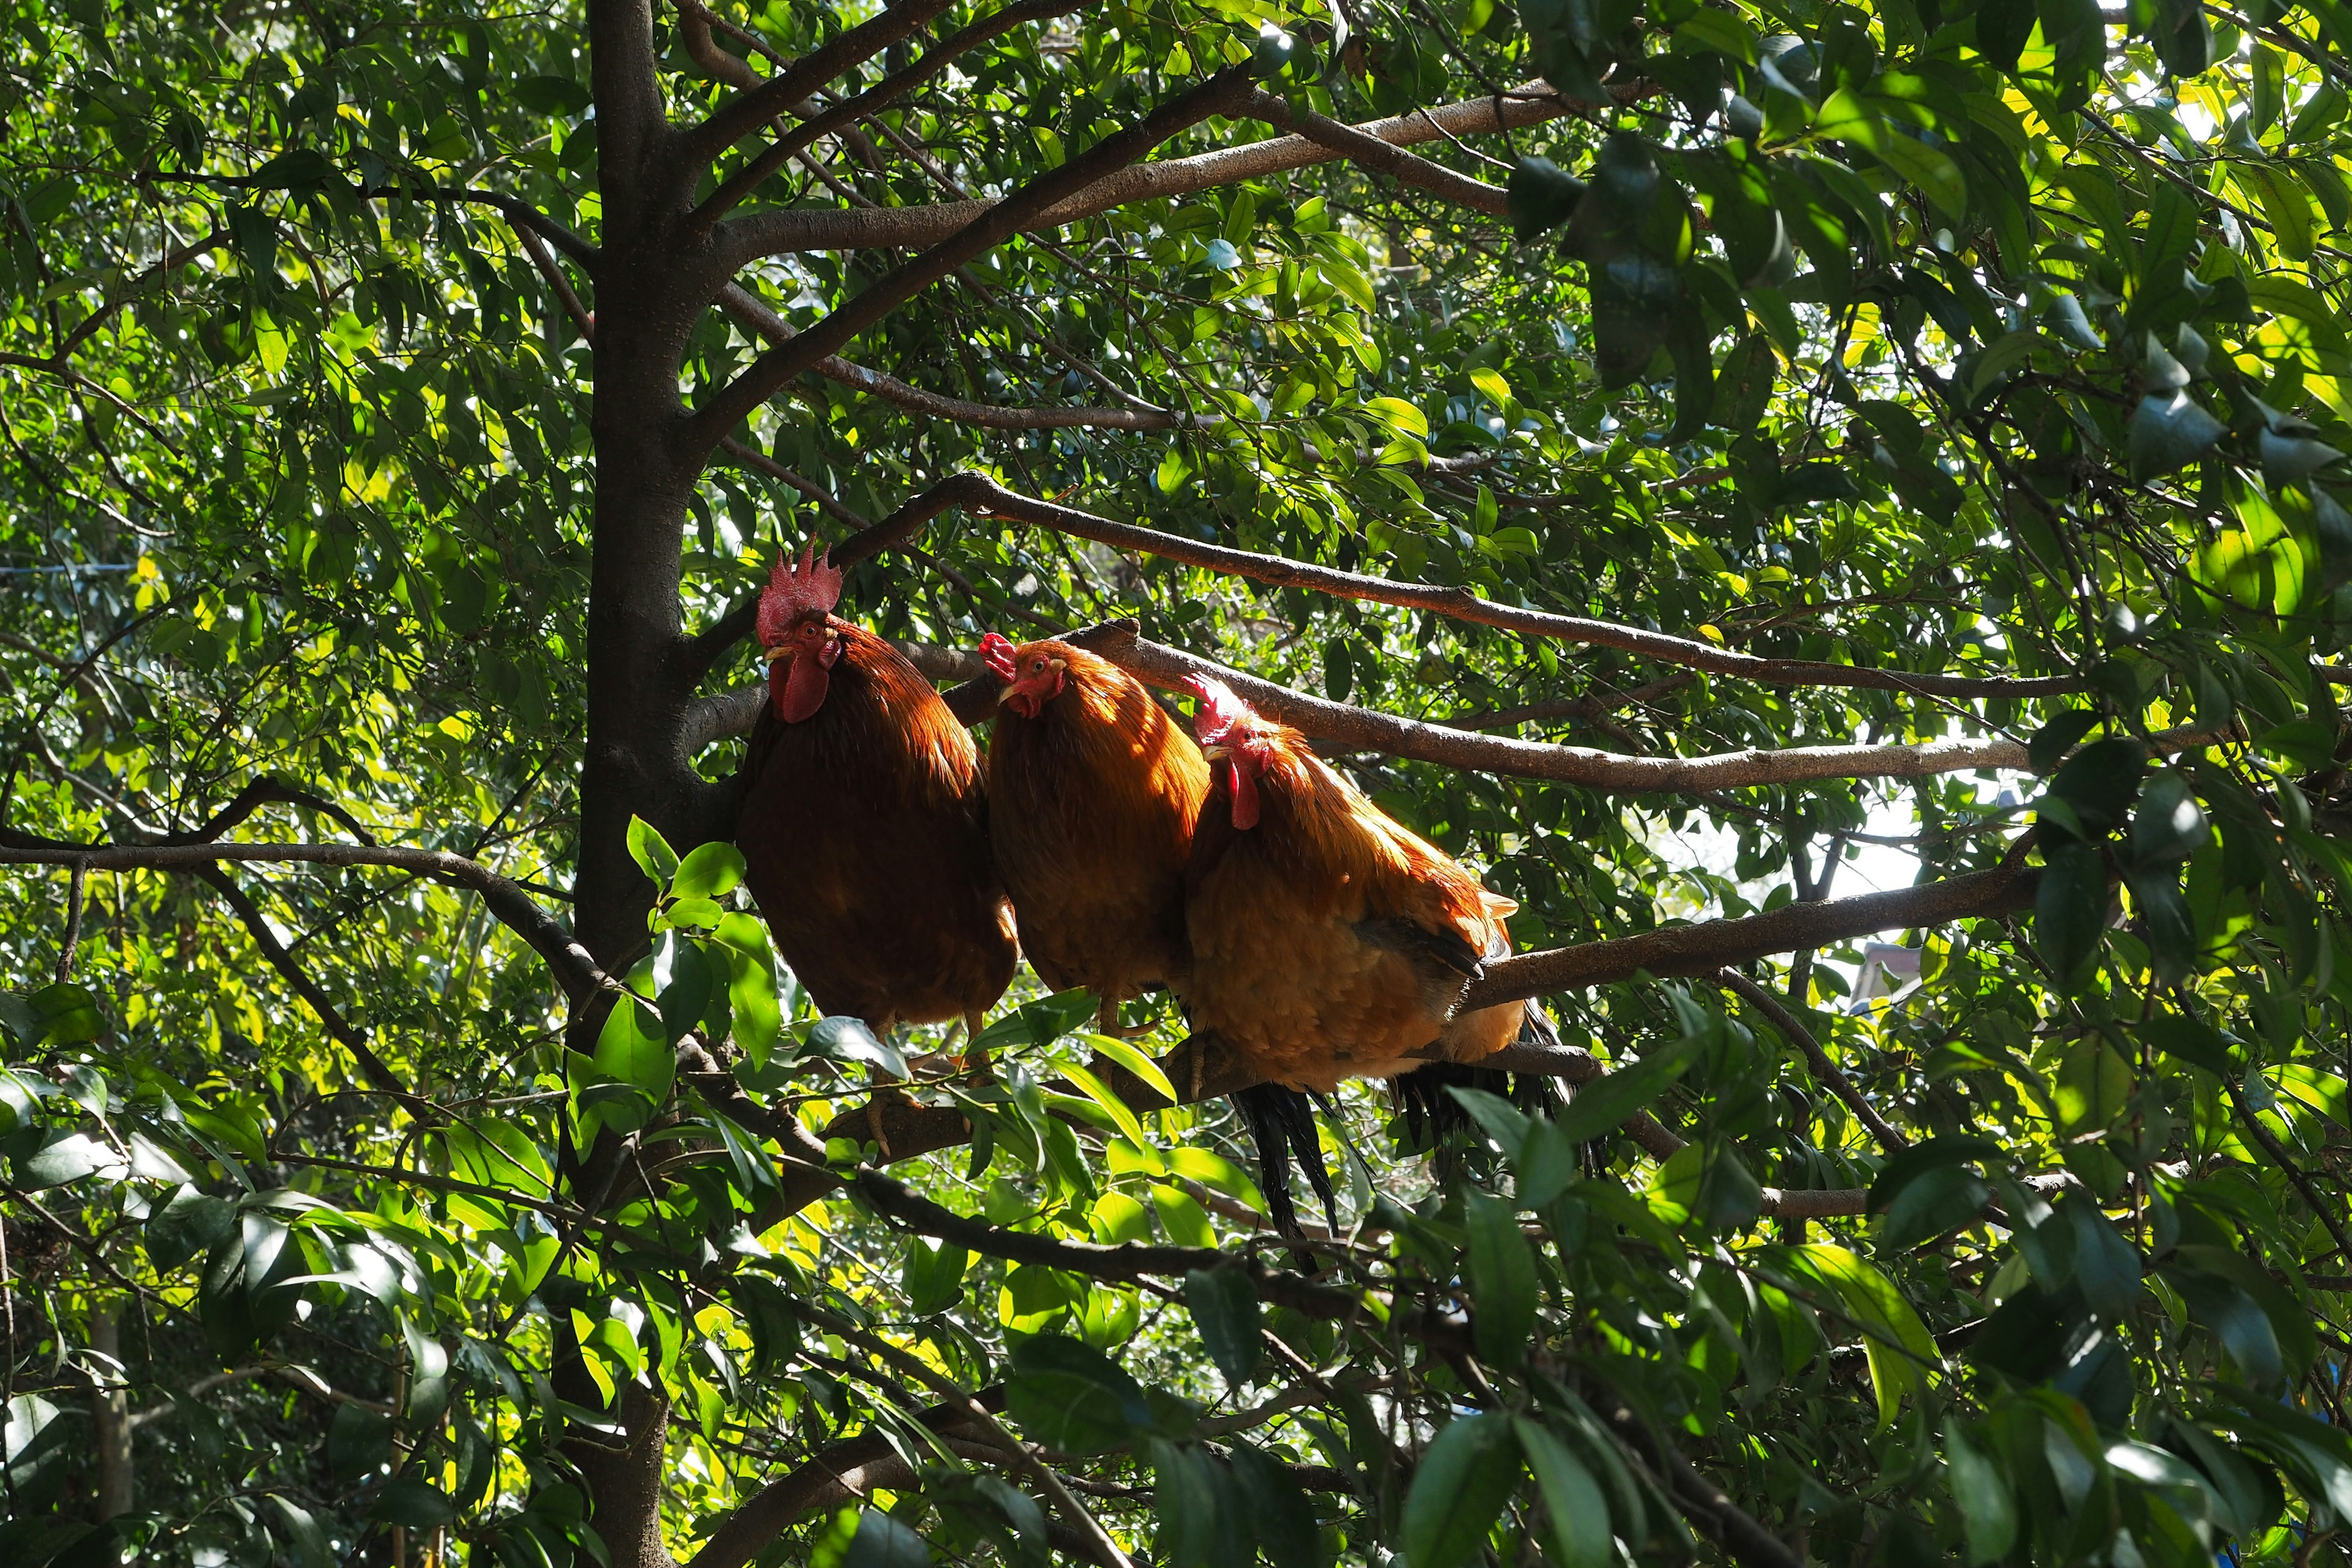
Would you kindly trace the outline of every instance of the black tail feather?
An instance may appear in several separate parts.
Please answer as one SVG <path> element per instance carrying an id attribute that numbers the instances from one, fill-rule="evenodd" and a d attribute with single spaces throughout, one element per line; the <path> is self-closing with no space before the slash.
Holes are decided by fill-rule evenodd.
<path id="1" fill-rule="evenodd" d="M 1567 1104 L 1557 1079 L 1544 1073 L 1516 1073 L 1464 1063 L 1433 1062 L 1390 1082 L 1393 1100 L 1404 1121 L 1411 1144 L 1435 1154 L 1443 1180 L 1459 1160 L 1453 1133 L 1473 1128 L 1472 1119 L 1448 1089 L 1460 1087 L 1499 1095 L 1528 1115 L 1555 1119 Z M 1560 1044 L 1555 1025 L 1537 1003 L 1528 1003 L 1515 1045 L 1554 1049 Z"/>
<path id="2" fill-rule="evenodd" d="M 1248 1126 L 1259 1154 L 1261 1185 L 1275 1228 L 1286 1237 L 1301 1237 L 1290 1188 L 1293 1153 L 1310 1187 L 1322 1203 L 1331 1230 L 1339 1231 L 1335 1193 L 1323 1161 L 1311 1104 L 1304 1093 L 1270 1083 L 1262 1083 L 1232 1094 L 1232 1100 Z"/>

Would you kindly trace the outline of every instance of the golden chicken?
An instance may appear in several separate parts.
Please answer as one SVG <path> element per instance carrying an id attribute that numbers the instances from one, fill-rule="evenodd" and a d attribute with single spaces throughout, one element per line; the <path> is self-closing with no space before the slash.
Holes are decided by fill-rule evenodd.
<path id="1" fill-rule="evenodd" d="M 978 749 L 931 686 L 889 643 L 833 615 L 843 574 L 805 552 L 798 566 L 780 557 L 757 609 L 756 630 L 769 666 L 772 696 L 751 737 L 746 795 L 737 831 L 748 883 L 782 956 L 825 1014 L 856 1016 L 879 1034 L 898 1025 L 963 1020 L 975 1035 L 985 1012 L 1008 987 L 1017 959 L 1012 912 L 992 865 Z"/>
<path id="2" fill-rule="evenodd" d="M 1100 998 L 1099 1022 L 1107 1033 L 1116 1027 L 1120 1005 L 1156 984 L 1181 988 L 1190 965 L 1185 909 L 1186 872 L 1195 821 L 1209 787 L 1209 768 L 1194 743 L 1131 676 L 1097 655 L 1055 639 L 1016 646 L 993 632 L 982 642 L 982 657 L 1003 685 L 988 755 L 991 837 L 996 867 L 1013 900 L 1024 953 L 1054 988 L 1088 987 Z"/>
<path id="3" fill-rule="evenodd" d="M 1284 1094 L 1255 1091 L 1242 1102 L 1266 1163 L 1269 1203 L 1284 1209 L 1281 1142 L 1296 1148 L 1328 1206 L 1330 1201 L 1300 1091 L 1328 1092 L 1349 1078 L 1399 1078 L 1434 1064 L 1479 1063 L 1522 1037 L 1547 1037 L 1550 1026 L 1533 1003 L 1513 1003 L 1462 1014 L 1455 1009 L 1486 961 L 1510 951 L 1505 920 L 1517 905 L 1484 889 L 1472 873 L 1390 817 L 1316 755 L 1297 731 L 1260 715 L 1219 681 L 1194 678 L 1196 734 L 1214 771 L 1188 865 L 1187 928 L 1194 963 L 1183 993 L 1195 1030 L 1214 1030 Z"/>

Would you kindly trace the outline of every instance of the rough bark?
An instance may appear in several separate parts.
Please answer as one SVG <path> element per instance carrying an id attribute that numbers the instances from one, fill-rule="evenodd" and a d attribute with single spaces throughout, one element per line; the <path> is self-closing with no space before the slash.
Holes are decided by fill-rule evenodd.
<path id="1" fill-rule="evenodd" d="M 89 1324 L 90 1350 L 106 1359 L 107 1365 L 94 1370 L 91 1400 L 98 1478 L 96 1516 L 100 1523 L 131 1512 L 136 1502 L 131 1426 L 126 1385 L 121 1374 L 120 1300 L 106 1298 L 91 1307 Z"/>
<path id="2" fill-rule="evenodd" d="M 864 210 L 798 209 L 764 212 L 730 220 L 718 227 L 721 253 L 732 268 L 766 256 L 794 252 L 930 245 L 969 225 L 997 204 L 987 199 L 922 205 Z M 1024 232 L 1047 231 L 1133 203 L 1174 197 L 1338 160 L 1343 152 L 1300 134 L 1128 168 L 1024 220 Z M 1482 98 L 1359 124 L 1350 128 L 1393 146 L 1407 147 L 1451 137 L 1493 132 L 1541 122 L 1569 112 L 1568 105 L 1538 81 L 1514 89 L 1498 99 Z"/>

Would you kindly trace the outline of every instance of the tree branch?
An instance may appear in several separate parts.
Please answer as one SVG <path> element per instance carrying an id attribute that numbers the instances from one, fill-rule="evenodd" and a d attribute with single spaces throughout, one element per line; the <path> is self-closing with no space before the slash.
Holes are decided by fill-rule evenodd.
<path id="1" fill-rule="evenodd" d="M 1914 887 L 1816 903 L 1789 905 L 1762 914 L 1668 927 L 1633 936 L 1516 955 L 1491 963 L 1463 996 L 1462 1010 L 1473 1010 L 1562 991 L 1617 983 L 1644 973 L 1658 978 L 1711 975 L 1719 969 L 1801 949 L 1816 949 L 1884 931 L 1939 926 L 1957 920 L 1990 917 L 2032 905 L 2039 871 L 2002 867 Z"/>
<path id="2" fill-rule="evenodd" d="M 856 211 L 809 209 L 767 211 L 730 219 L 716 231 L 730 272 L 761 257 L 788 253 L 930 245 L 961 229 L 1001 204 L 988 200 Z M 1129 168 L 1024 221 L 1024 229 L 1051 230 L 1123 205 L 1180 196 L 1337 160 L 1344 154 L 1302 134 Z M 1444 138 L 1505 131 L 1555 119 L 1570 110 L 1547 86 L 1538 81 L 1499 98 L 1483 98 L 1358 124 L 1352 129 L 1395 147 L 1412 146 Z"/>
<path id="3" fill-rule="evenodd" d="M 1959 698 L 2045 696 L 2083 689 L 2088 682 L 2076 676 L 2020 679 L 1918 673 L 1861 668 L 1822 661 L 1764 658 L 1633 626 L 1497 604 L 1462 589 L 1391 580 L 1198 542 L 1099 517 L 1006 489 L 986 475 L 968 471 L 941 481 L 831 552 L 837 565 L 859 562 L 898 543 L 950 506 L 1250 580 L 1433 613 L 1451 618 L 1564 642 L 1605 647 L 1665 663 L 1772 685 L 1866 689 Z"/>
<path id="4" fill-rule="evenodd" d="M 952 0 L 905 0 L 844 33 L 766 79 L 730 99 L 699 125 L 686 132 L 681 152 L 697 167 L 715 162 L 729 146 L 796 107 L 832 80 L 907 37 L 949 7 Z"/>
<path id="5" fill-rule="evenodd" d="M 362 845 L 313 844 L 274 845 L 200 843 L 144 846 L 79 845 L 39 840 L 20 833 L 0 829 L 0 865 L 68 866 L 84 859 L 91 869 L 194 871 L 217 862 L 289 863 L 394 867 L 479 893 L 492 915 L 516 932 L 549 963 L 568 996 L 575 1003 L 608 984 L 591 955 L 535 904 L 521 885 L 470 859 L 438 851 Z"/>
<path id="6" fill-rule="evenodd" d="M 824 136 L 839 132 L 873 114 L 940 72 L 961 56 L 1022 24 L 1084 9 L 1097 0 L 1024 0 L 961 29 L 927 51 L 920 59 L 887 76 L 868 89 L 822 110 L 792 130 L 781 132 L 767 149 L 721 183 L 688 219 L 688 232 L 702 236 L 783 165 Z M 708 20 L 698 23 L 714 68 L 723 60 L 741 68 L 742 79 L 735 85 L 750 86 L 754 79 L 747 66 L 710 42 Z M 677 0 L 682 23 L 696 11 L 707 17 L 698 0 Z M 693 32 L 688 34 L 689 52 L 694 50 Z M 698 64 L 706 64 L 703 54 L 694 53 Z"/>
<path id="7" fill-rule="evenodd" d="M 1139 124 L 1110 135 L 982 212 L 969 223 L 838 306 L 784 346 L 770 350 L 690 417 L 685 437 L 692 452 L 707 452 L 792 378 L 840 350 L 930 284 L 1026 228 L 1035 216 L 1134 162 L 1161 142 L 1212 116 L 1232 113 L 1254 90 L 1247 67 L 1231 67 L 1157 108 Z M 901 10 L 914 11 L 932 0 L 908 0 Z M 893 9 L 876 21 L 896 18 L 901 12 Z"/>
<path id="8" fill-rule="evenodd" d="M 262 910 L 235 883 L 219 865 L 207 863 L 194 867 L 194 874 L 215 889 L 242 921 L 262 955 L 289 986 L 318 1016 L 330 1035 L 354 1056 L 367 1079 L 376 1087 L 414 1106 L 420 1104 L 408 1090 L 403 1079 L 378 1056 L 361 1033 L 344 1018 L 320 987 L 303 971 L 269 927 Z"/>
<path id="9" fill-rule="evenodd" d="M 1253 100 L 1250 112 L 1360 165 L 1386 174 L 1402 184 L 1427 191 L 1446 200 L 1495 216 L 1509 216 L 1507 193 L 1420 157 L 1370 132 L 1294 106 L 1273 93 L 1260 90 Z"/>
<path id="10" fill-rule="evenodd" d="M 646 194 L 636 187 L 649 174 L 648 153 L 672 134 L 667 118 L 654 42 L 651 0 L 587 0 L 587 23 L 592 94 L 596 110 L 606 220 L 611 222 L 615 205 L 633 206 Z"/>
<path id="11" fill-rule="evenodd" d="M 1805 1055 L 1815 1079 L 1832 1090 L 1872 1133 L 1885 1152 L 1890 1155 L 1907 1147 L 1907 1142 L 1860 1092 L 1801 1022 L 1776 997 L 1737 971 L 1726 967 L 1715 976 L 1717 983 L 1749 1003 Z"/>
<path id="12" fill-rule="evenodd" d="M 800 1517 L 819 1508 L 833 1506 L 877 1487 L 902 1487 L 914 1477 L 884 1433 L 869 1432 L 826 1447 L 737 1506 L 688 1562 L 686 1568 L 743 1568 L 773 1539 Z M 914 1420 L 946 1438 L 973 1425 L 970 1411 L 960 1403 L 944 1403 L 922 1411 Z M 975 1393 L 971 1398 L 992 1413 L 1003 1409 L 1004 1394 L 1001 1384 Z M 879 1478 L 875 1468 L 899 1465 L 895 1480 Z M 987 1463 L 1011 1463 L 1010 1458 L 989 1449 Z"/>
<path id="13" fill-rule="evenodd" d="M 1364 751 L 1506 776 L 1537 778 L 1624 794 L 1695 793 L 1857 778 L 1916 778 L 1983 768 L 2025 770 L 2029 764 L 2024 744 L 2000 738 L 1897 744 L 1748 750 L 1689 758 L 1643 757 L 1476 733 L 1451 722 L 1421 721 L 1311 696 L 1200 657 L 1135 637 L 1132 620 L 1087 628 L 1087 647 L 1150 685 L 1179 691 L 1189 675 L 1222 679 L 1254 706 L 1336 751 Z M 748 731 L 755 721 L 764 686 L 755 685 L 704 700 L 689 710 L 683 728 L 689 753 L 726 735 Z M 981 678 L 976 655 L 910 646 L 900 648 L 931 679 Z M 2152 736 L 2159 751 L 2178 751 L 2212 742 L 2216 731 L 2191 727 Z M 987 702 L 950 705 L 985 718 Z"/>
<path id="14" fill-rule="evenodd" d="M 1055 407 L 1015 408 L 976 402 L 925 391 L 898 378 L 830 354 L 807 368 L 913 413 L 976 427 L 1012 430 L 1087 427 L 1151 431 L 1222 423 L 1220 416 L 1191 418 L 1156 408 Z M 718 298 L 719 308 L 747 330 L 779 348 L 797 338 L 795 330 L 763 302 L 739 285 L 730 284 Z"/>

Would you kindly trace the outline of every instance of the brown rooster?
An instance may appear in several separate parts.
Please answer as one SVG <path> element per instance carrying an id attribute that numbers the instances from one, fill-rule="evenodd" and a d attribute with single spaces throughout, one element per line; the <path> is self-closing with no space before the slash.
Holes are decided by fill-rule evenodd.
<path id="1" fill-rule="evenodd" d="M 887 642 L 832 615 L 843 574 L 805 552 L 798 567 L 780 557 L 757 609 L 757 634 L 769 665 L 772 697 L 751 737 L 746 795 L 737 832 L 749 884 L 782 956 L 825 1014 L 857 1016 L 879 1034 L 898 1024 L 964 1020 L 972 1033 L 1009 984 L 1017 956 L 1011 910 L 991 864 L 982 783 L 975 744 L 933 689 Z"/>
<path id="2" fill-rule="evenodd" d="M 1185 877 L 1195 820 L 1209 786 L 1209 768 L 1194 744 L 1131 676 L 1098 656 L 1055 639 L 1019 646 L 992 632 L 980 650 L 992 671 L 1004 681 L 988 757 L 991 833 L 996 865 L 1014 905 L 1023 951 L 1041 976 L 1057 990 L 1086 985 L 1100 998 L 1099 1024 L 1107 1033 L 1117 1027 L 1119 1005 L 1156 984 L 1180 989 L 1190 962 L 1185 923 Z"/>
<path id="3" fill-rule="evenodd" d="M 1187 922 L 1194 965 L 1183 993 L 1195 1030 L 1215 1031 L 1270 1081 L 1236 1098 L 1260 1145 L 1267 1198 L 1279 1222 L 1289 1209 L 1284 1143 L 1296 1149 L 1327 1209 L 1332 1202 L 1301 1090 L 1327 1092 L 1349 1078 L 1400 1078 L 1445 1064 L 1477 1063 L 1522 1037 L 1549 1040 L 1551 1026 L 1534 1003 L 1513 1003 L 1460 1015 L 1457 1004 L 1486 962 L 1510 951 L 1505 919 L 1517 905 L 1484 889 L 1475 875 L 1387 816 L 1311 751 L 1298 731 L 1261 716 L 1220 682 L 1193 677 L 1196 733 L 1214 770 L 1188 866 Z M 1426 1084 L 1400 1089 L 1408 1104 Z"/>

